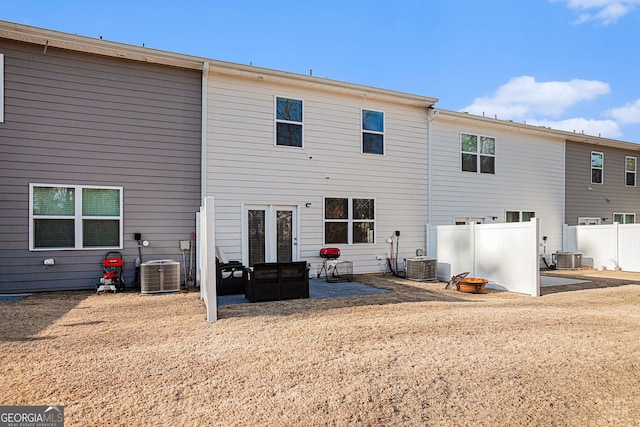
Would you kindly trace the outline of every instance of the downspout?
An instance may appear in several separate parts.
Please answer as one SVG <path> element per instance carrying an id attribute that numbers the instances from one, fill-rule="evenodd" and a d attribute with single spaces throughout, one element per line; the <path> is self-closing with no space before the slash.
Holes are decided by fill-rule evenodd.
<path id="1" fill-rule="evenodd" d="M 207 122 L 208 114 L 207 110 L 208 92 L 207 88 L 208 86 L 208 82 L 209 62 L 203 62 L 202 84 L 202 88 L 201 137 L 201 206 L 204 206 L 204 201 L 207 194 Z"/>
<path id="2" fill-rule="evenodd" d="M 427 221 L 427 233 L 426 252 L 428 256 L 435 258 L 435 254 L 431 254 L 431 244 L 432 236 L 431 236 L 432 214 L 432 153 L 433 123 L 439 112 L 432 107 L 434 106 L 429 106 L 427 110 L 428 126 L 427 147 L 428 145 L 428 174 L 427 178 L 428 182 L 428 196 L 427 200 L 428 204 Z"/>

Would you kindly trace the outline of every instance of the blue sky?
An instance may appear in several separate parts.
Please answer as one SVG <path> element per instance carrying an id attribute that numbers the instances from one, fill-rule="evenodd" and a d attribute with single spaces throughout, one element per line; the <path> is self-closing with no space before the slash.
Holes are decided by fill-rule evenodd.
<path id="1" fill-rule="evenodd" d="M 225 0 L 199 1 L 95 1 L 91 0 L 47 1 L 19 0 L 4 3 L 0 11 L 0 19 L 70 33 L 175 52 L 305 74 L 313 70 L 314 76 L 439 98 L 438 107 L 493 117 L 640 143 L 640 0 L 398 0 L 394 1 L 326 0 L 322 2 Z"/>

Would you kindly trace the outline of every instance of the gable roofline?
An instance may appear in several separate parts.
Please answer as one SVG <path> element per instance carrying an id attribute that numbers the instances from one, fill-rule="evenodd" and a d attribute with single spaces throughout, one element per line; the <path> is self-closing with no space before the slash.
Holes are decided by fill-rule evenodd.
<path id="1" fill-rule="evenodd" d="M 437 102 L 437 98 L 428 97 L 351 83 L 288 72 L 182 54 L 144 47 L 131 45 L 51 30 L 0 20 L 0 38 L 43 46 L 44 53 L 48 47 L 142 62 L 202 71 L 205 71 L 205 63 L 208 63 L 208 72 L 260 80 L 353 95 L 422 107 L 431 107 Z"/>
<path id="2" fill-rule="evenodd" d="M 640 144 L 631 142 L 584 134 L 555 129 L 543 126 L 537 126 L 514 122 L 510 120 L 505 120 L 476 115 L 465 112 L 460 112 L 438 108 L 437 111 L 444 117 L 448 117 L 452 119 L 458 119 L 471 120 L 476 122 L 480 122 L 486 125 L 493 126 L 497 125 L 516 129 L 535 134 L 555 137 L 563 139 L 565 141 L 617 148 L 627 150 L 640 151 Z"/>

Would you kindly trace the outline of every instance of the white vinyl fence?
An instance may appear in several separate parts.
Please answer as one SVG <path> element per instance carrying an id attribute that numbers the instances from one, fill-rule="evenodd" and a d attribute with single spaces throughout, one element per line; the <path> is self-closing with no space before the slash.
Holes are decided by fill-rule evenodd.
<path id="1" fill-rule="evenodd" d="M 596 268 L 619 269 L 632 272 L 640 272 L 640 224 L 621 224 L 616 223 L 609 225 L 598 225 L 572 226 L 564 225 L 563 232 L 563 251 L 581 253 L 583 265 Z"/>
<path id="2" fill-rule="evenodd" d="M 217 321 L 217 303 L 216 280 L 215 249 L 214 203 L 213 197 L 206 197 L 204 204 L 200 209 L 199 215 L 197 215 L 197 232 L 198 252 L 197 275 L 200 279 L 200 287 L 201 297 L 205 303 L 207 315 L 207 321 L 212 322 Z"/>
<path id="3" fill-rule="evenodd" d="M 490 224 L 478 224 L 442 226 L 430 227 L 429 236 L 435 235 L 437 250 L 438 276 L 440 281 L 449 281 L 452 276 L 465 272 L 471 273 L 466 277 L 479 277 L 489 280 L 487 287 L 540 297 L 539 274 L 539 219 L 535 218 L 529 222 Z"/>

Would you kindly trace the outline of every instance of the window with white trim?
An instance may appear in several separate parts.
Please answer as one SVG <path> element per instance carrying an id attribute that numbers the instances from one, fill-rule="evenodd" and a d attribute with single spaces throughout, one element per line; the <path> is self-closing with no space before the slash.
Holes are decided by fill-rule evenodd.
<path id="1" fill-rule="evenodd" d="M 30 184 L 30 250 L 83 249 L 111 249 L 122 248 L 123 220 L 122 214 L 123 192 L 122 187 L 107 187 L 72 185 Z"/>
<path id="2" fill-rule="evenodd" d="M 621 224 L 634 224 L 635 222 L 635 213 L 614 213 L 613 216 L 613 221 L 618 223 Z"/>
<path id="3" fill-rule="evenodd" d="M 324 200 L 324 244 L 342 244 L 375 243 L 375 200 L 367 198 L 340 198 L 326 197 Z"/>
<path id="4" fill-rule="evenodd" d="M 602 221 L 602 218 L 598 217 L 578 217 L 578 225 L 600 225 Z"/>
<path id="5" fill-rule="evenodd" d="M 275 107 L 276 127 L 275 145 L 279 146 L 303 147 L 303 101 L 295 99 L 280 97 L 276 97 Z"/>
<path id="6" fill-rule="evenodd" d="M 487 174 L 495 174 L 495 157 L 496 143 L 495 138 L 486 136 L 461 133 L 461 170 L 467 172 L 473 172 Z"/>
<path id="7" fill-rule="evenodd" d="M 603 163 L 604 155 L 602 152 L 598 152 L 592 151 L 591 154 L 591 184 L 603 184 Z"/>
<path id="8" fill-rule="evenodd" d="M 384 113 L 382 112 L 362 109 L 362 153 L 384 155 Z"/>
<path id="9" fill-rule="evenodd" d="M 455 217 L 454 220 L 455 225 L 467 225 L 472 223 L 473 222 L 479 224 L 484 224 L 486 218 L 484 217 Z"/>
<path id="10" fill-rule="evenodd" d="M 506 211 L 505 219 L 507 223 L 512 222 L 527 222 L 534 218 L 535 218 L 535 212 L 529 211 Z"/>
<path id="11" fill-rule="evenodd" d="M 625 185 L 627 186 L 636 187 L 636 177 L 637 159 L 636 157 L 626 156 L 625 159 Z"/>
<path id="12" fill-rule="evenodd" d="M 0 53 L 0 123 L 4 123 L 4 55 Z"/>

